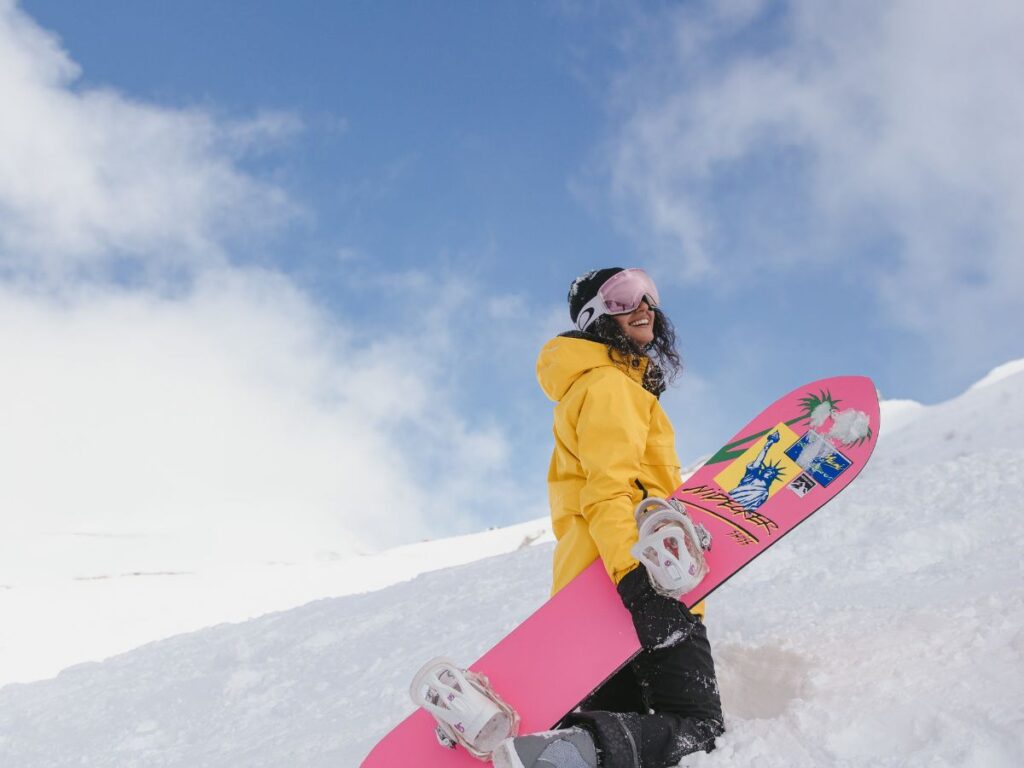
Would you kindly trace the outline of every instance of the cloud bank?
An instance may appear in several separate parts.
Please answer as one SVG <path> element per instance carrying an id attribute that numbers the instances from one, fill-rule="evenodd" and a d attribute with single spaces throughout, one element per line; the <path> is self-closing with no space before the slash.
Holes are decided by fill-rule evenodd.
<path id="1" fill-rule="evenodd" d="M 278 113 L 233 120 L 202 109 L 181 109 L 139 102 L 112 90 L 78 87 L 79 69 L 55 38 L 8 0 L 0 0 L 0 262 L 0 402 L 5 410 L 0 427 L 0 560 L 8 581 L 33 568 L 45 574 L 70 562 L 93 573 L 101 565 L 81 553 L 90 539 L 128 537 L 111 568 L 186 567 L 193 563 L 343 554 L 479 526 L 483 493 L 502 486 L 508 447 L 500 429 L 470 427 L 462 417 L 448 375 L 435 361 L 451 342 L 444 322 L 404 333 L 337 320 L 282 274 L 248 262 L 238 242 L 274 236 L 304 211 L 284 190 L 246 170 L 245 157 L 273 149 L 302 128 L 299 118 Z"/>

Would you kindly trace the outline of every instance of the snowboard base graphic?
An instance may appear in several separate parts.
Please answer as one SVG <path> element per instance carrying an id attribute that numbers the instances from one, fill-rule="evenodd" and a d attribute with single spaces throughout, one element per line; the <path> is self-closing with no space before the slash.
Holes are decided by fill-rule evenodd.
<path id="1" fill-rule="evenodd" d="M 673 497 L 683 501 L 694 522 L 702 524 L 712 535 L 712 549 L 705 555 L 710 572 L 682 601 L 691 608 L 843 490 L 864 467 L 876 443 L 879 426 L 879 410 L 875 386 L 867 377 L 849 376 L 823 379 L 798 388 L 770 405 L 678 488 Z M 550 729 L 641 650 L 632 623 L 599 559 L 469 667 L 487 676 L 492 686 L 521 716 L 520 734 Z M 434 717 L 419 709 L 384 737 L 363 761 L 362 768 L 393 768 L 414 763 L 419 768 L 467 768 L 485 765 L 460 748 L 446 749 L 436 742 Z"/>

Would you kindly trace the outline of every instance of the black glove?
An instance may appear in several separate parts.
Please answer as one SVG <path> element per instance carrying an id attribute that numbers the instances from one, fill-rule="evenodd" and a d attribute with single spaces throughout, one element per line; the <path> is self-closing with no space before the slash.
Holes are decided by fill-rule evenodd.
<path id="1" fill-rule="evenodd" d="M 645 568 L 641 566 L 631 571 L 619 582 L 617 589 L 624 604 L 630 612 L 639 639 L 644 649 L 652 650 L 674 646 L 686 640 L 699 620 L 681 601 L 657 593 L 652 586 Z"/>

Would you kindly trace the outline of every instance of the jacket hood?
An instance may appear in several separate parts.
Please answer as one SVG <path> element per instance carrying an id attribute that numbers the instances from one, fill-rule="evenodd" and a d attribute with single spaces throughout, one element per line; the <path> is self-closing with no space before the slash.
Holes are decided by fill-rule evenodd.
<path id="1" fill-rule="evenodd" d="M 545 344 L 538 357 L 536 371 L 539 384 L 547 397 L 557 403 L 583 374 L 598 367 L 617 367 L 640 384 L 648 359 L 642 359 L 640 367 L 632 368 L 615 352 L 616 360 L 610 359 L 608 345 L 594 336 L 577 332 L 570 333 L 553 338 Z"/>

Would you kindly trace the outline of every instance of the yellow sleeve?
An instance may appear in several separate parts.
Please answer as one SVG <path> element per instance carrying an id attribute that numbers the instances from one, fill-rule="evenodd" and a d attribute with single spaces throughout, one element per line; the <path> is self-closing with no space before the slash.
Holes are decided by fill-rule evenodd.
<path id="1" fill-rule="evenodd" d="M 586 480 L 580 494 L 580 508 L 607 572 L 616 583 L 639 564 L 629 551 L 638 538 L 633 511 L 634 482 L 639 476 L 651 418 L 650 407 L 641 393 L 630 391 L 637 385 L 618 371 L 610 371 L 597 379 L 587 390 L 577 422 L 578 455 Z"/>

